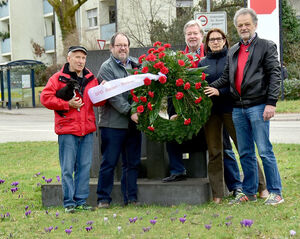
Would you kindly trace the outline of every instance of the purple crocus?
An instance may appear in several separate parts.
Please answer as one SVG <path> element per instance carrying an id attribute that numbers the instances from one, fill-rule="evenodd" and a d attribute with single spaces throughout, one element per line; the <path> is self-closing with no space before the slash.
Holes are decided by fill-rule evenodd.
<path id="1" fill-rule="evenodd" d="M 26 212 L 28 210 L 29 206 L 27 204 L 25 207 Z"/>
<path id="2" fill-rule="evenodd" d="M 152 228 L 150 227 L 143 227 L 143 231 L 146 232 L 147 232 Z"/>
<path id="3" fill-rule="evenodd" d="M 119 232 L 121 231 L 122 227 L 120 226 L 118 226 L 117 229 Z"/>
<path id="4" fill-rule="evenodd" d="M 56 212 L 56 217 L 60 216 L 59 215 L 59 212 Z"/>
<path id="5" fill-rule="evenodd" d="M 135 223 L 136 222 L 138 218 L 136 217 L 132 218 L 129 218 L 129 222 L 131 223 Z"/>
<path id="6" fill-rule="evenodd" d="M 25 212 L 25 216 L 27 217 L 31 214 L 31 210 L 29 210 Z"/>
<path id="7" fill-rule="evenodd" d="M 184 216 L 183 218 L 179 218 L 179 220 L 183 225 L 185 223 L 186 219 Z"/>
<path id="8" fill-rule="evenodd" d="M 5 217 L 9 218 L 10 217 L 10 213 L 8 211 L 5 215 Z"/>
<path id="9" fill-rule="evenodd" d="M 16 181 L 17 182 L 12 182 L 11 184 L 12 186 L 16 186 L 20 183 Z"/>
<path id="10" fill-rule="evenodd" d="M 58 228 L 58 226 L 55 226 L 54 230 L 57 230 Z"/>
<path id="11" fill-rule="evenodd" d="M 158 220 L 153 220 L 155 219 L 151 220 L 150 219 L 150 223 L 153 225 L 155 225 L 157 221 Z"/>
<path id="12" fill-rule="evenodd" d="M 87 232 L 91 231 L 93 227 L 91 226 L 87 227 L 85 227 L 85 228 Z"/>
<path id="13" fill-rule="evenodd" d="M 6 180 L 0 179 L 0 184 L 3 184 L 5 181 Z"/>
<path id="14" fill-rule="evenodd" d="M 86 225 L 91 225 L 95 222 L 92 221 L 87 221 Z"/>
<path id="15" fill-rule="evenodd" d="M 42 176 L 42 179 L 45 180 L 45 176 Z"/>
<path id="16" fill-rule="evenodd" d="M 295 236 L 296 235 L 296 231 L 292 230 L 290 230 L 290 236 Z"/>
<path id="17" fill-rule="evenodd" d="M 47 183 L 51 183 L 52 182 L 52 178 L 48 178 L 50 179 L 45 179 L 46 184 Z"/>
<path id="18" fill-rule="evenodd" d="M 53 228 L 51 225 L 48 229 L 49 233 L 50 232 L 54 229 Z"/>
<path id="19" fill-rule="evenodd" d="M 249 229 L 252 225 L 253 224 L 253 220 L 249 219 L 245 219 L 240 222 L 240 223 L 242 227 L 245 226 L 245 227 L 249 227 Z"/>
<path id="20" fill-rule="evenodd" d="M 11 188 L 11 192 L 14 193 L 19 190 L 18 189 L 17 187 L 13 187 L 15 188 Z"/>
<path id="21" fill-rule="evenodd" d="M 37 172 L 34 176 L 36 177 L 40 175 L 40 172 Z"/>
<path id="22" fill-rule="evenodd" d="M 45 212 L 47 215 L 49 213 L 47 209 Z"/>
<path id="23" fill-rule="evenodd" d="M 56 176 L 57 181 L 60 182 L 60 176 Z"/>
<path id="24" fill-rule="evenodd" d="M 225 224 L 228 228 L 232 223 L 230 220 L 229 222 L 225 222 Z"/>
<path id="25" fill-rule="evenodd" d="M 69 236 L 72 232 L 72 229 L 65 229 L 65 231 Z"/>
<path id="26" fill-rule="evenodd" d="M 208 230 L 210 230 L 212 226 L 211 224 L 205 224 L 205 228 Z"/>

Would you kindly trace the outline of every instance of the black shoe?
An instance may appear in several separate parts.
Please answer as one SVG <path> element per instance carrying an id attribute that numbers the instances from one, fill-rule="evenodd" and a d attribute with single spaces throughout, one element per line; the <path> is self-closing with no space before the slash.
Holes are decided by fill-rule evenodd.
<path id="1" fill-rule="evenodd" d="M 239 193 L 242 193 L 242 189 L 238 188 L 236 189 L 234 189 L 233 192 L 232 196 L 235 198 Z"/>
<path id="2" fill-rule="evenodd" d="M 162 181 L 163 183 L 172 182 L 186 180 L 187 177 L 186 174 L 182 174 L 176 175 L 173 174 L 168 177 L 162 179 Z"/>

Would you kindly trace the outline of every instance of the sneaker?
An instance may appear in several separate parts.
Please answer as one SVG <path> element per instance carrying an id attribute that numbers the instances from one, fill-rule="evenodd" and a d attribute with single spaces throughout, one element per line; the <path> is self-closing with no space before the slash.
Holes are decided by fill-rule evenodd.
<path id="1" fill-rule="evenodd" d="M 284 202 L 284 200 L 281 195 L 273 193 L 270 193 L 268 197 L 265 201 L 264 204 L 267 205 L 276 205 Z"/>
<path id="2" fill-rule="evenodd" d="M 75 211 L 75 206 L 67 206 L 65 209 L 65 213 L 74 213 Z"/>
<path id="3" fill-rule="evenodd" d="M 234 198 L 240 193 L 242 193 L 242 189 L 238 188 L 236 189 L 234 189 L 232 195 Z"/>
<path id="4" fill-rule="evenodd" d="M 98 208 L 109 208 L 110 204 L 106 202 L 99 202 L 98 204 Z"/>
<path id="5" fill-rule="evenodd" d="M 81 204 L 83 205 L 77 205 L 75 208 L 76 210 L 81 211 L 88 211 L 92 210 L 92 207 L 86 204 Z"/>
<path id="6" fill-rule="evenodd" d="M 260 192 L 259 193 L 259 198 L 264 199 L 268 198 L 269 194 L 268 190 L 266 189 L 265 189 Z"/>
<path id="7" fill-rule="evenodd" d="M 188 179 L 187 178 L 186 174 L 181 174 L 177 175 L 173 174 L 168 177 L 162 179 L 163 184 L 164 183 L 173 182 L 180 181 Z"/>
<path id="8" fill-rule="evenodd" d="M 257 200 L 257 199 L 256 195 L 245 195 L 245 194 L 241 192 L 239 193 L 238 193 L 236 197 L 228 203 L 231 205 L 236 204 L 238 204 L 249 201 L 254 202 L 258 201 Z"/>

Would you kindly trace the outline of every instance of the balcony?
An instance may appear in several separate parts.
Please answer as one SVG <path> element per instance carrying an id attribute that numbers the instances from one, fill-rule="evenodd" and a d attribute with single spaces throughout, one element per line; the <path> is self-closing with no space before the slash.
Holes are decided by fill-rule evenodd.
<path id="1" fill-rule="evenodd" d="M 100 27 L 100 39 L 103 40 L 110 40 L 110 39 L 112 36 L 116 31 L 116 23 L 110 23 L 112 24 L 108 24 L 102 25 Z"/>
<path id="2" fill-rule="evenodd" d="M 44 39 L 45 43 L 45 47 L 44 47 L 46 52 L 49 51 L 53 51 L 55 50 L 54 45 L 54 35 L 49 35 L 51 36 L 46 36 Z"/>
<path id="3" fill-rule="evenodd" d="M 1 8 L 0 6 L 0 18 L 5 18 L 9 17 L 9 2 L 7 2 L 7 4 L 2 6 Z"/>
<path id="4" fill-rule="evenodd" d="M 8 38 L 3 41 L 1 41 L 1 52 L 2 54 L 6 54 L 7 55 L 11 53 L 11 49 L 10 42 L 11 42 L 10 38 Z"/>
<path id="5" fill-rule="evenodd" d="M 54 14 L 53 13 L 53 8 L 51 4 L 48 4 L 50 3 L 46 0 L 44 0 L 43 3 L 43 11 L 44 15 Z"/>

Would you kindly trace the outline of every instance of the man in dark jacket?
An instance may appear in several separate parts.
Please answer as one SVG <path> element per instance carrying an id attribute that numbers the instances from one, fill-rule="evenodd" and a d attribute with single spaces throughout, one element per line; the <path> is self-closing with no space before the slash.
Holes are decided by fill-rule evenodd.
<path id="1" fill-rule="evenodd" d="M 233 119 L 236 131 L 240 158 L 244 174 L 243 188 L 243 192 L 239 193 L 234 200 L 229 203 L 233 204 L 249 201 L 256 201 L 256 195 L 258 184 L 258 177 L 257 164 L 255 150 L 255 143 L 263 163 L 269 195 L 265 202 L 268 205 L 275 205 L 284 202 L 281 192 L 281 180 L 278 169 L 276 159 L 273 152 L 272 145 L 269 139 L 269 121 L 274 115 L 279 92 L 280 78 L 280 68 L 276 45 L 271 41 L 259 38 L 256 33 L 257 23 L 257 15 L 252 9 L 242 8 L 236 12 L 234 19 L 234 23 L 241 39 L 241 41 L 233 46 L 229 51 L 227 61 L 224 72 L 220 79 L 212 83 L 204 92 L 209 96 L 217 95 L 217 89 L 230 84 L 230 92 L 233 99 L 234 108 L 233 111 Z"/>
<path id="2" fill-rule="evenodd" d="M 109 98 L 105 106 L 100 108 L 99 123 L 101 134 L 101 143 L 102 161 L 99 173 L 97 192 L 98 198 L 98 208 L 108 208 L 112 200 L 110 195 L 112 191 L 114 178 L 114 170 L 121 154 L 122 157 L 122 169 L 121 188 L 125 205 L 130 204 L 136 204 L 137 200 L 137 184 L 138 168 L 140 163 L 141 151 L 141 133 L 135 128 L 138 121 L 137 113 L 131 115 L 131 105 L 128 99 L 129 93 L 128 91 L 111 98 Z M 121 78 L 128 76 L 127 69 L 133 69 L 140 66 L 133 58 L 129 57 L 129 50 L 130 42 L 128 37 L 123 33 L 116 33 L 111 37 L 110 46 L 111 55 L 109 59 L 102 64 L 97 77 L 99 81 L 108 81 Z"/>
<path id="3" fill-rule="evenodd" d="M 92 161 L 93 149 L 93 133 L 96 129 L 95 116 L 93 106 L 100 106 L 105 102 L 100 102 L 95 105 L 93 105 L 88 96 L 88 90 L 93 87 L 98 85 L 98 81 L 90 71 L 85 67 L 87 51 L 83 46 L 71 46 L 69 50 L 67 58 L 68 63 L 65 64 L 62 69 L 51 77 L 41 94 L 41 103 L 46 107 L 55 111 L 55 131 L 58 135 L 59 153 L 59 157 L 61 169 L 63 196 L 63 203 L 65 208 L 65 212 L 72 213 L 76 210 L 88 210 L 92 208 L 85 204 L 89 194 L 89 189 L 90 169 Z M 76 95 L 71 100 L 67 101 L 57 97 L 57 91 L 66 86 L 71 79 L 77 81 L 80 87 L 78 91 L 74 91 Z M 63 114 L 59 114 L 58 111 L 63 111 Z"/>

